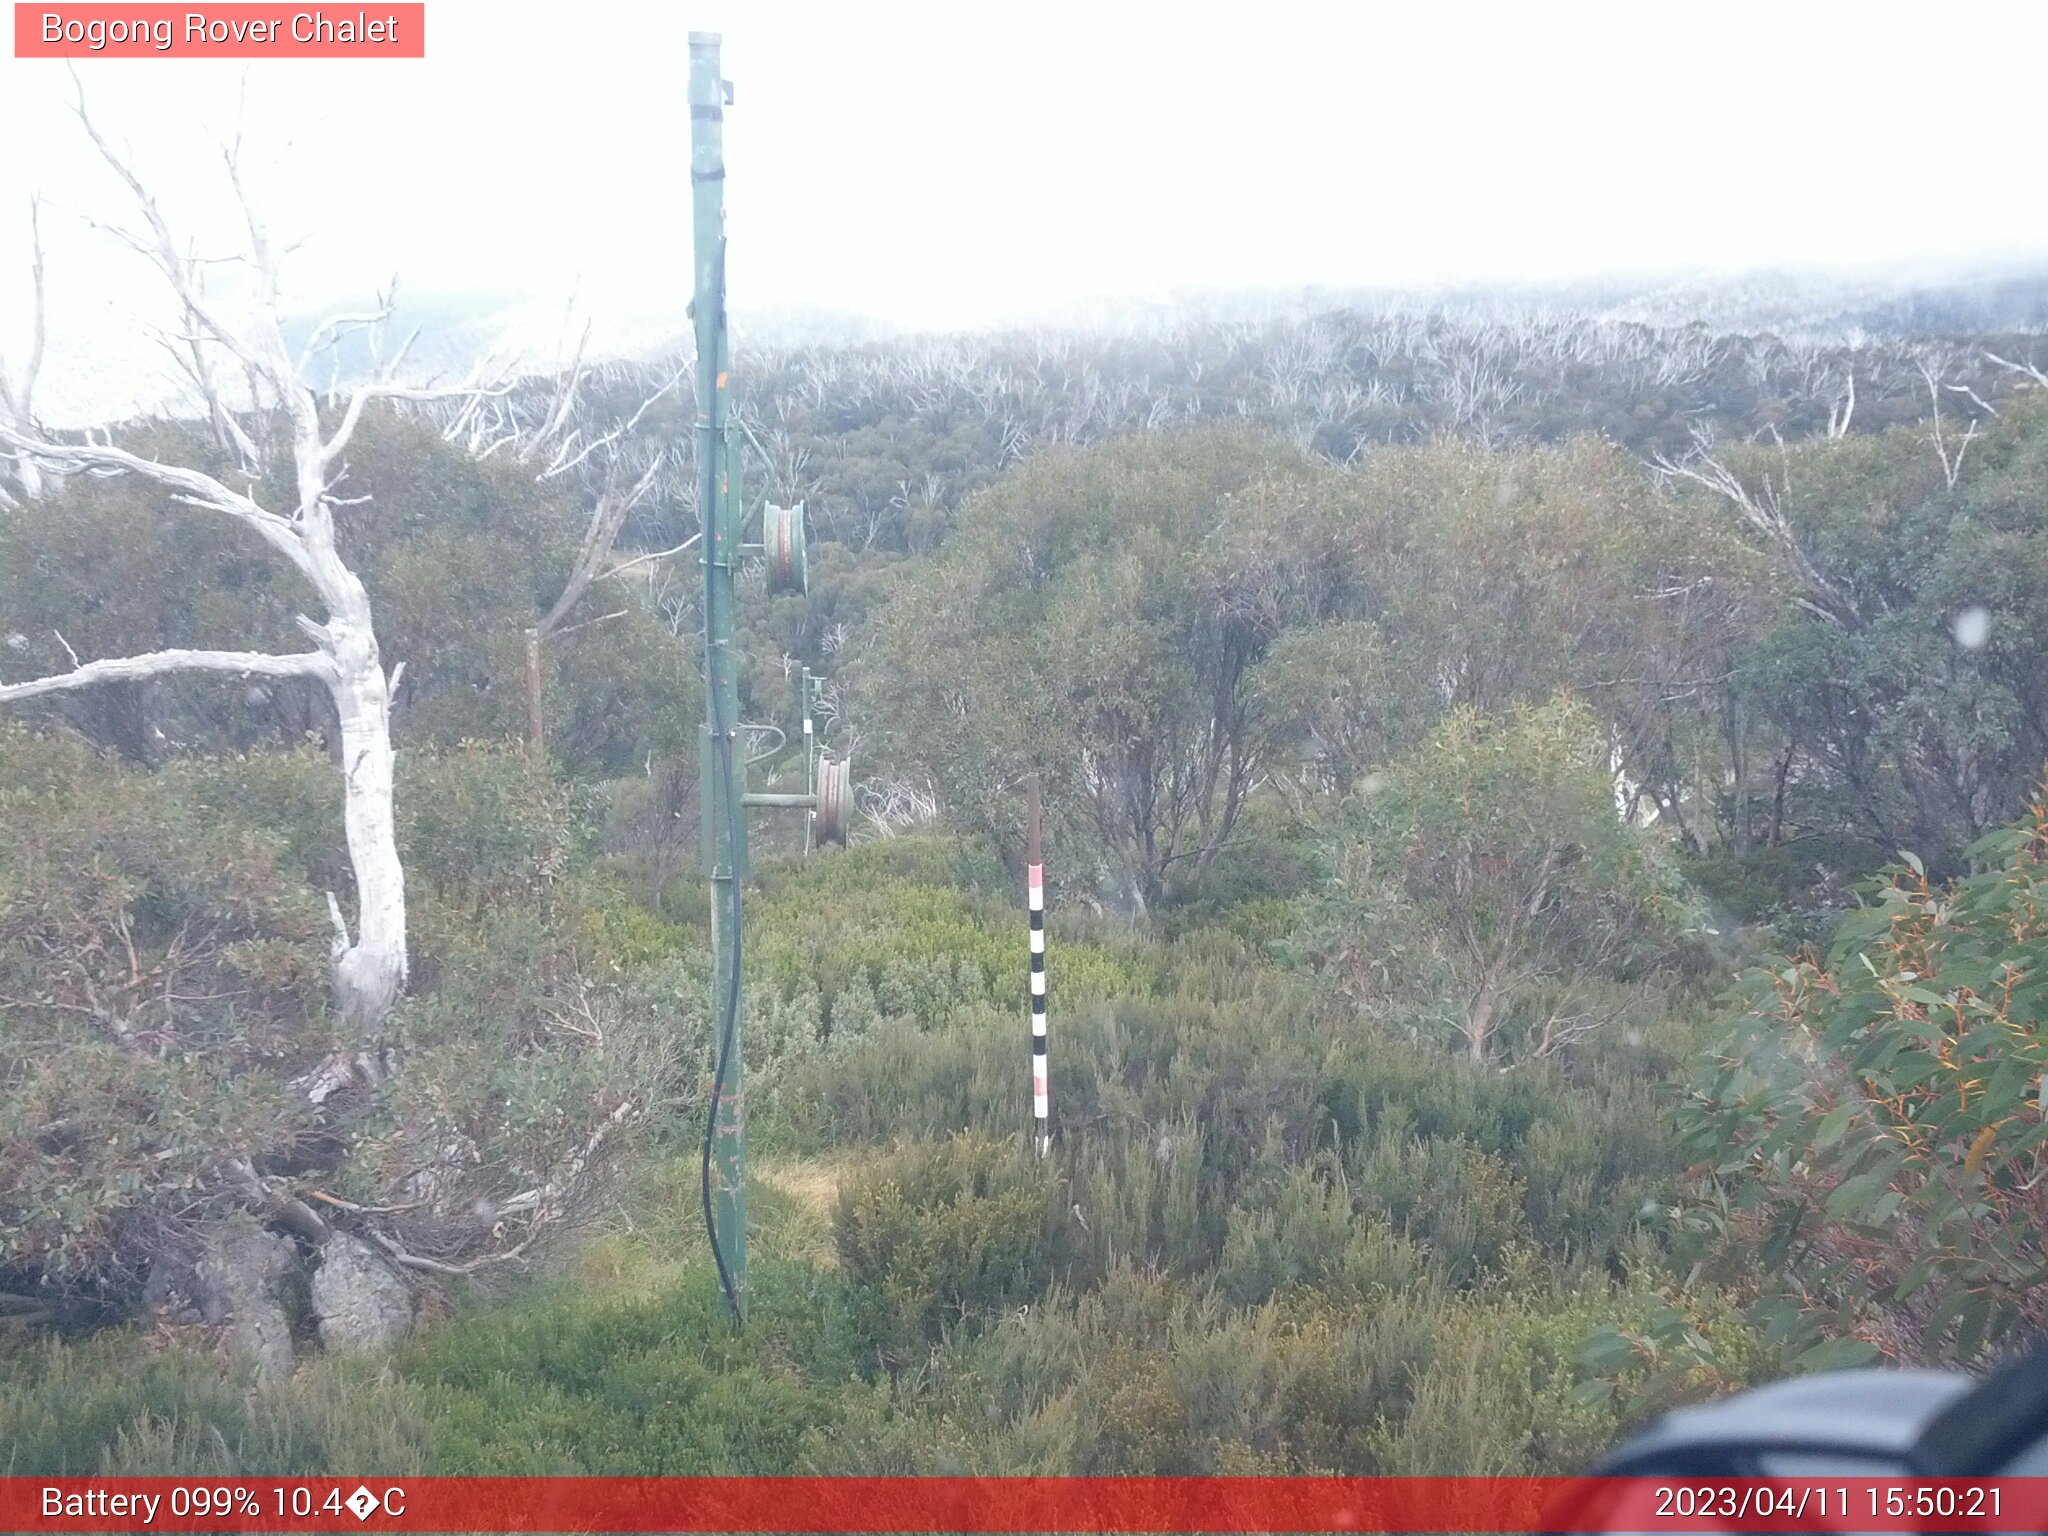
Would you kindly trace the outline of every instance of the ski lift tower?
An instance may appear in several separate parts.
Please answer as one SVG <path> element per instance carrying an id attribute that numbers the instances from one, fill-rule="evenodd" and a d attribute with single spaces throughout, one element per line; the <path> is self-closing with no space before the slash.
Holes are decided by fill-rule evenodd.
<path id="1" fill-rule="evenodd" d="M 747 1310 L 745 1164 L 741 989 L 742 885 L 746 871 L 746 813 L 749 808 L 804 809 L 816 841 L 846 842 L 851 820 L 850 763 L 820 754 L 810 719 L 814 680 L 806 673 L 801 686 L 806 785 L 803 794 L 748 793 L 739 739 L 739 658 L 736 640 L 735 572 L 743 556 L 763 555 L 770 592 L 806 592 L 807 568 L 803 507 L 764 506 L 760 542 L 745 544 L 739 430 L 730 410 L 730 358 L 725 279 L 723 113 L 733 96 L 720 71 L 720 35 L 692 32 L 688 41 L 695 296 L 691 307 L 696 349 L 696 437 L 701 564 L 704 574 L 706 716 L 700 739 L 700 836 L 711 889 L 713 1080 L 703 1146 L 703 1206 L 725 1311 L 742 1322 Z"/>

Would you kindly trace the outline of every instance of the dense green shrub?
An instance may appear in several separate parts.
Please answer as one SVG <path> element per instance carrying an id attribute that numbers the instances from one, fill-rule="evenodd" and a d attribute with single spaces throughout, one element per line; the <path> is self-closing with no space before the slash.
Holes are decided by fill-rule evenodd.
<path id="1" fill-rule="evenodd" d="M 326 880 L 343 870 L 333 769 L 310 751 L 174 761 L 150 773 L 80 743 L 0 721 L 0 1167 L 0 1273 L 51 1296 L 131 1297 L 142 1268 L 179 1235 L 249 1201 L 246 1169 L 409 1211 L 405 1224 L 425 1250 L 458 1253 L 490 1228 L 460 1213 L 544 1184 L 580 1159 L 596 1126 L 614 1148 L 695 1093 L 677 1050 L 703 1037 L 702 990 L 681 1001 L 625 987 L 613 957 L 588 941 L 590 909 L 604 901 L 574 798 L 511 749 L 475 745 L 401 756 L 398 811 L 411 895 L 413 990 L 383 1025 L 379 1079 L 318 1111 L 293 1083 L 344 1045 L 328 1015 Z M 414 1182 L 428 1165 L 444 1167 L 430 1200 Z"/>
<path id="2" fill-rule="evenodd" d="M 266 1160 L 287 1153 L 313 1129 L 310 1107 L 286 1089 L 288 1077 L 327 1050 L 325 912 L 289 861 L 289 842 L 268 819 L 220 814 L 237 769 L 235 763 L 187 763 L 153 777 L 118 768 L 78 741 L 42 737 L 0 720 L 0 1097 L 0 1269 L 68 1291 L 123 1287 L 164 1240 L 174 1211 L 206 1205 L 226 1159 Z"/>
<path id="3" fill-rule="evenodd" d="M 857 1335 L 883 1365 L 908 1364 L 951 1325 L 980 1321 L 1007 1306 L 1029 1301 L 1048 1282 L 1049 1239 L 1060 1217 L 1057 1186 L 1048 1168 L 1015 1143 L 1000 1145 L 958 1137 L 934 1144 L 909 1143 L 864 1166 L 842 1190 L 835 1222 L 839 1260 L 850 1291 L 850 1308 Z"/>
<path id="4" fill-rule="evenodd" d="M 938 786 L 952 824 L 795 860 L 791 819 L 759 829 L 747 928 L 749 1128 L 757 1164 L 753 1323 L 724 1326 L 697 1225 L 694 1147 L 708 1042 L 702 877 L 688 872 L 694 673 L 688 606 L 619 586 L 621 609 L 546 652 L 550 765 L 526 757 L 520 632 L 558 591 L 581 517 L 522 470 L 464 460 L 422 425 L 379 416 L 352 449 L 343 532 L 371 587 L 388 656 L 403 660 L 398 802 L 412 916 L 413 986 L 379 1040 L 386 1074 L 313 1122 L 289 1081 L 327 1053 L 324 892 L 349 885 L 322 705 L 307 690 L 184 679 L 29 706 L 0 748 L 0 1162 L 0 1292 L 122 1295 L 168 1213 L 206 1215 L 224 1161 L 398 1212 L 414 1249 L 458 1260 L 515 1238 L 472 1217 L 563 1180 L 642 1284 L 558 1249 L 538 1284 L 505 1281 L 363 1369 L 314 1360 L 283 1388 L 245 1392 L 188 1336 L 5 1344 L 0 1433 L 21 1470 L 854 1471 L 1379 1472 L 1566 1471 L 1655 1407 L 1920 1333 L 1957 1359 L 2039 1307 L 2031 899 L 2043 829 L 1976 845 L 1986 869 L 1953 888 L 1900 874 L 1824 965 L 1807 955 L 1754 980 L 1744 1038 L 1698 1067 L 1688 1149 L 1656 1084 L 1691 1052 L 1704 911 L 1677 876 L 1676 847 L 1710 901 L 1798 936 L 1904 836 L 1943 874 L 2038 764 L 2041 414 L 2017 400 L 1981 436 L 1958 486 L 1937 481 L 1917 432 L 1794 448 L 1769 463 L 1806 551 L 1854 602 L 1826 621 L 1796 606 L 1778 550 L 1750 548 L 1725 506 L 1656 492 L 1612 443 L 1501 450 L 1445 440 L 1328 462 L 1433 419 L 1415 400 L 1279 441 L 1237 429 L 1135 435 L 994 473 L 1020 447 L 942 378 L 912 410 L 870 369 L 856 398 L 793 402 L 772 434 L 785 487 L 816 478 L 822 529 L 811 594 L 745 603 L 747 715 L 786 723 L 789 664 L 833 660 L 832 739 L 868 774 Z M 169 642 L 294 645 L 292 582 L 233 529 L 162 512 L 141 487 L 79 479 L 0 532 L 6 677 Z M 1049 790 L 1054 1151 L 1028 1156 L 1019 774 L 1036 764 Z M 1189 341 L 1230 385 L 1175 383 L 1161 395 L 1222 415 L 1272 338 Z M 1635 441 L 1678 449 L 1670 395 L 1599 404 Z M 1981 652 L 1949 643 L 1955 609 L 1993 610 Z M 1546 439 L 1572 423 L 1518 403 L 1502 419 Z M 137 446 L 204 459 L 181 428 L 149 428 Z M 578 1156 L 601 1142 L 625 1178 L 582 1182 Z M 1711 1151 L 1723 1182 L 1682 1193 L 1684 1164 Z M 1120 435 L 1075 417 L 1047 441 Z M 1673 1222 L 1709 1243 L 1671 1259 Z M 1110 349 L 1135 374 L 1176 365 Z"/>

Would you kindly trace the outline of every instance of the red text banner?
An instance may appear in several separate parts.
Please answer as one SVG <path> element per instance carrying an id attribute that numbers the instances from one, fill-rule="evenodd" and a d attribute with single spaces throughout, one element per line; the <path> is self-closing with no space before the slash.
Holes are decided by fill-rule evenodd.
<path id="1" fill-rule="evenodd" d="M 2048 1478 L 1947 1481 L 1894 1479 L 1122 1478 L 271 1478 L 0 1478 L 0 1530 L 15 1532 L 848 1532 L 1075 1533 L 1316 1532 L 2011 1532 L 2048 1530 Z"/>
<path id="2" fill-rule="evenodd" d="M 425 3 L 381 3 L 331 6 L 248 3 L 186 5 L 98 3 L 14 3 L 14 50 L 16 58 L 423 58 L 425 54 Z"/>

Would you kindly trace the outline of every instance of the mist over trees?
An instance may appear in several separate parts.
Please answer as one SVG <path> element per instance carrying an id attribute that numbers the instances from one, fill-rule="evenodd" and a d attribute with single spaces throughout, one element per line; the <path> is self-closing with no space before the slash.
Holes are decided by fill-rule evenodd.
<path id="1" fill-rule="evenodd" d="M 813 523 L 807 594 L 741 576 L 742 714 L 760 783 L 789 787 L 798 671 L 824 675 L 818 726 L 858 770 L 855 846 L 807 858 L 787 823 L 753 827 L 747 1078 L 760 1213 L 755 1324 L 721 1328 L 689 1176 L 708 1065 L 706 904 L 695 862 L 699 596 L 692 432 L 681 364 L 566 357 L 427 393 L 368 338 L 388 308 L 319 331 L 271 311 L 254 330 L 218 315 L 140 183 L 135 210 L 191 325 L 192 414 L 50 432 L 35 417 L 38 340 L 0 390 L 0 1432 L 22 1470 L 859 1471 L 1366 1473 L 1566 1471 L 1658 1407 L 1849 1358 L 1978 1363 L 2039 1322 L 2040 1043 L 2032 898 L 2048 737 L 2048 402 L 2038 337 L 1951 325 L 1777 335 L 1532 311 L 1339 309 L 1291 320 L 1191 322 L 1146 335 L 1028 334 L 764 348 L 735 359 L 750 505 L 805 503 Z M 1023 1150 L 1022 783 L 1046 790 L 1053 1013 L 1053 1156 Z M 318 385 L 308 359 L 342 336 L 362 354 Z"/>

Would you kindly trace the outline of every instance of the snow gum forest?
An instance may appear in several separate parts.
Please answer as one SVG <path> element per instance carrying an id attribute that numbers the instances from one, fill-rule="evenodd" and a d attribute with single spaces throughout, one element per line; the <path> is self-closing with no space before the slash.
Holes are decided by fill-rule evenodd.
<path id="1" fill-rule="evenodd" d="M 697 846 L 703 633 L 691 357 L 559 356 L 422 383 L 385 304 L 322 321 L 284 311 L 281 249 L 251 209 L 230 307 L 170 207 L 102 143 L 168 303 L 189 409 L 68 429 L 38 415 L 44 335 L 0 358 L 0 1473 L 1503 1473 L 1571 1471 L 1656 1411 L 1785 1374 L 1864 1360 L 1984 1366 L 2041 1328 L 2048 1287 L 2048 286 L 2024 283 L 1754 321 L 1725 293 L 1699 317 L 1556 301 L 1352 305 L 1104 329 L 735 346 L 747 503 L 807 508 L 809 591 L 739 577 L 743 741 L 757 790 L 802 789 L 798 678 L 816 672 L 823 747 L 853 765 L 850 845 L 807 849 L 799 817 L 753 820 L 744 949 L 752 1317 L 724 1322 L 697 1183 L 711 1065 L 709 903 Z M 1052 1145 L 1030 1148 L 1024 784 L 1044 792 Z"/>

